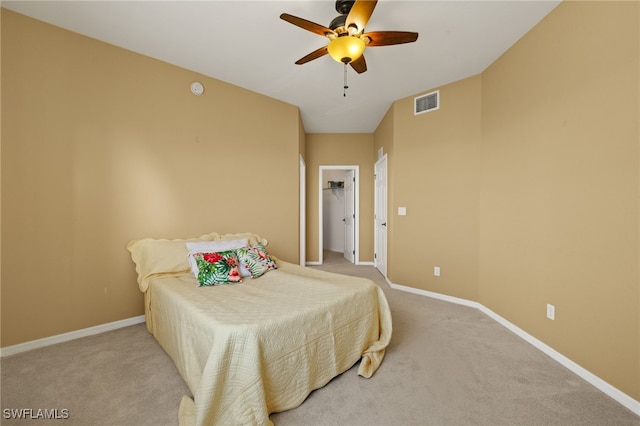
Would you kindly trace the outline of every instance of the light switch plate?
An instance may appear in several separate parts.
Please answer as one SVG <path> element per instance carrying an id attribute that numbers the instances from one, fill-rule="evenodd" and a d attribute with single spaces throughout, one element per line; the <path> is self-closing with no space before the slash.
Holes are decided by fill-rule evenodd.
<path id="1" fill-rule="evenodd" d="M 405 216 L 407 214 L 406 207 L 399 207 L 398 210 L 398 215 L 401 216 Z"/>

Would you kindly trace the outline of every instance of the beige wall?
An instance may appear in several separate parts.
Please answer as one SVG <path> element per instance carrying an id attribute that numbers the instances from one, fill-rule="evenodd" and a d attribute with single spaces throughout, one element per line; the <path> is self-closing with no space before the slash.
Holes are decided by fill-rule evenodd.
<path id="1" fill-rule="evenodd" d="M 640 83 L 640 4 L 636 2 L 563 2 L 481 75 L 440 87 L 441 109 L 415 117 L 411 116 L 412 97 L 397 101 L 376 132 L 376 145 L 390 146 L 390 213 L 393 217 L 399 205 L 409 209 L 406 217 L 395 217 L 389 235 L 389 278 L 395 283 L 478 301 L 633 398 L 640 400 Z M 556 305 L 556 321 L 546 319 L 546 303 Z M 434 278 L 432 266 L 442 266 L 442 277 Z"/>
<path id="2" fill-rule="evenodd" d="M 304 159 L 306 156 L 306 135 L 300 114 L 298 120 L 299 122 L 298 135 L 299 155 Z"/>
<path id="3" fill-rule="evenodd" d="M 392 263 L 388 275 L 393 282 L 408 283 L 417 288 L 473 300 L 477 299 L 478 255 L 478 209 L 480 130 L 480 108 L 481 78 L 476 76 L 440 88 L 440 109 L 417 115 L 413 113 L 413 97 L 395 102 L 393 155 L 389 161 L 393 166 L 393 202 L 389 206 L 389 216 L 395 220 L 390 225 L 394 233 L 388 245 Z M 397 207 L 407 207 L 407 216 L 397 216 Z M 441 267 L 441 277 L 435 277 L 433 273 L 434 266 Z"/>
<path id="4" fill-rule="evenodd" d="M 171 238 L 195 236 L 210 232 L 252 231 L 269 239 L 271 251 L 286 260 L 298 263 L 298 156 L 303 145 L 298 108 L 234 86 L 3 10 L 2 24 L 2 347 L 143 314 L 142 297 L 136 286 L 134 266 L 125 247 L 129 240 L 146 237 Z M 196 79 L 204 84 L 206 93 L 198 98 L 189 92 L 189 84 Z"/>
<path id="5" fill-rule="evenodd" d="M 480 212 L 480 302 L 592 372 L 635 398 L 640 400 L 639 241 L 639 101 L 639 2 L 569 2 L 562 4 L 482 75 L 482 186 Z M 556 321 L 545 319 L 546 303 L 556 305 Z"/>
<path id="6" fill-rule="evenodd" d="M 373 167 L 374 161 L 373 134 L 306 134 L 306 168 L 307 172 L 306 187 L 306 253 L 307 261 L 313 262 L 319 259 L 318 247 L 319 243 L 319 214 L 318 210 L 319 166 L 359 166 L 360 186 L 359 193 L 360 205 L 356 207 L 356 213 L 359 217 L 360 224 L 359 237 L 359 261 L 364 262 L 373 262 Z"/>

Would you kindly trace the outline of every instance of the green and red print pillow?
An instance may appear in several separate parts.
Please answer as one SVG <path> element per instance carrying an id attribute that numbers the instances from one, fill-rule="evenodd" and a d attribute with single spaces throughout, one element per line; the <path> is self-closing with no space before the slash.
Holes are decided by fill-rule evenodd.
<path id="1" fill-rule="evenodd" d="M 242 276 L 251 276 L 253 279 L 261 276 L 268 271 L 273 269 L 277 269 L 277 266 L 275 262 L 269 255 L 263 244 L 259 243 L 246 247 L 240 248 L 235 251 L 241 264 L 241 269 L 246 269 L 247 272 L 241 271 Z"/>
<path id="2" fill-rule="evenodd" d="M 192 254 L 193 258 L 197 267 L 197 279 L 200 286 L 213 286 L 223 284 L 242 282 L 239 269 L 239 260 L 235 250 L 227 250 L 218 252 L 201 252 Z"/>

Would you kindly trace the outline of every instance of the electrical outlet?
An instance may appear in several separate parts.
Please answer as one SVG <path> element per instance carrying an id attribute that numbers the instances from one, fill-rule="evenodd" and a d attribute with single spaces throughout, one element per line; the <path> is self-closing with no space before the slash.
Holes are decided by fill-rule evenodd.
<path id="1" fill-rule="evenodd" d="M 553 320 L 555 320 L 555 306 L 550 304 L 547 304 L 547 318 Z"/>
<path id="2" fill-rule="evenodd" d="M 434 268 L 434 276 L 439 277 L 440 275 L 440 267 L 436 266 Z"/>

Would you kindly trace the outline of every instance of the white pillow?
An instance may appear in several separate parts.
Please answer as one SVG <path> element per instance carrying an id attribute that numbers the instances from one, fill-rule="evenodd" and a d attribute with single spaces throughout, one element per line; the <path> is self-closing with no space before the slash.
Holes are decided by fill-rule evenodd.
<path id="1" fill-rule="evenodd" d="M 189 264 L 193 273 L 196 278 L 198 277 L 198 268 L 194 258 L 193 259 L 193 254 L 198 253 L 214 253 L 227 250 L 231 250 L 246 247 L 248 243 L 248 239 L 237 239 L 239 240 L 213 241 L 186 242 L 186 246 L 188 251 L 188 258 Z M 242 276 L 242 267 L 240 269 L 241 274 Z"/>

